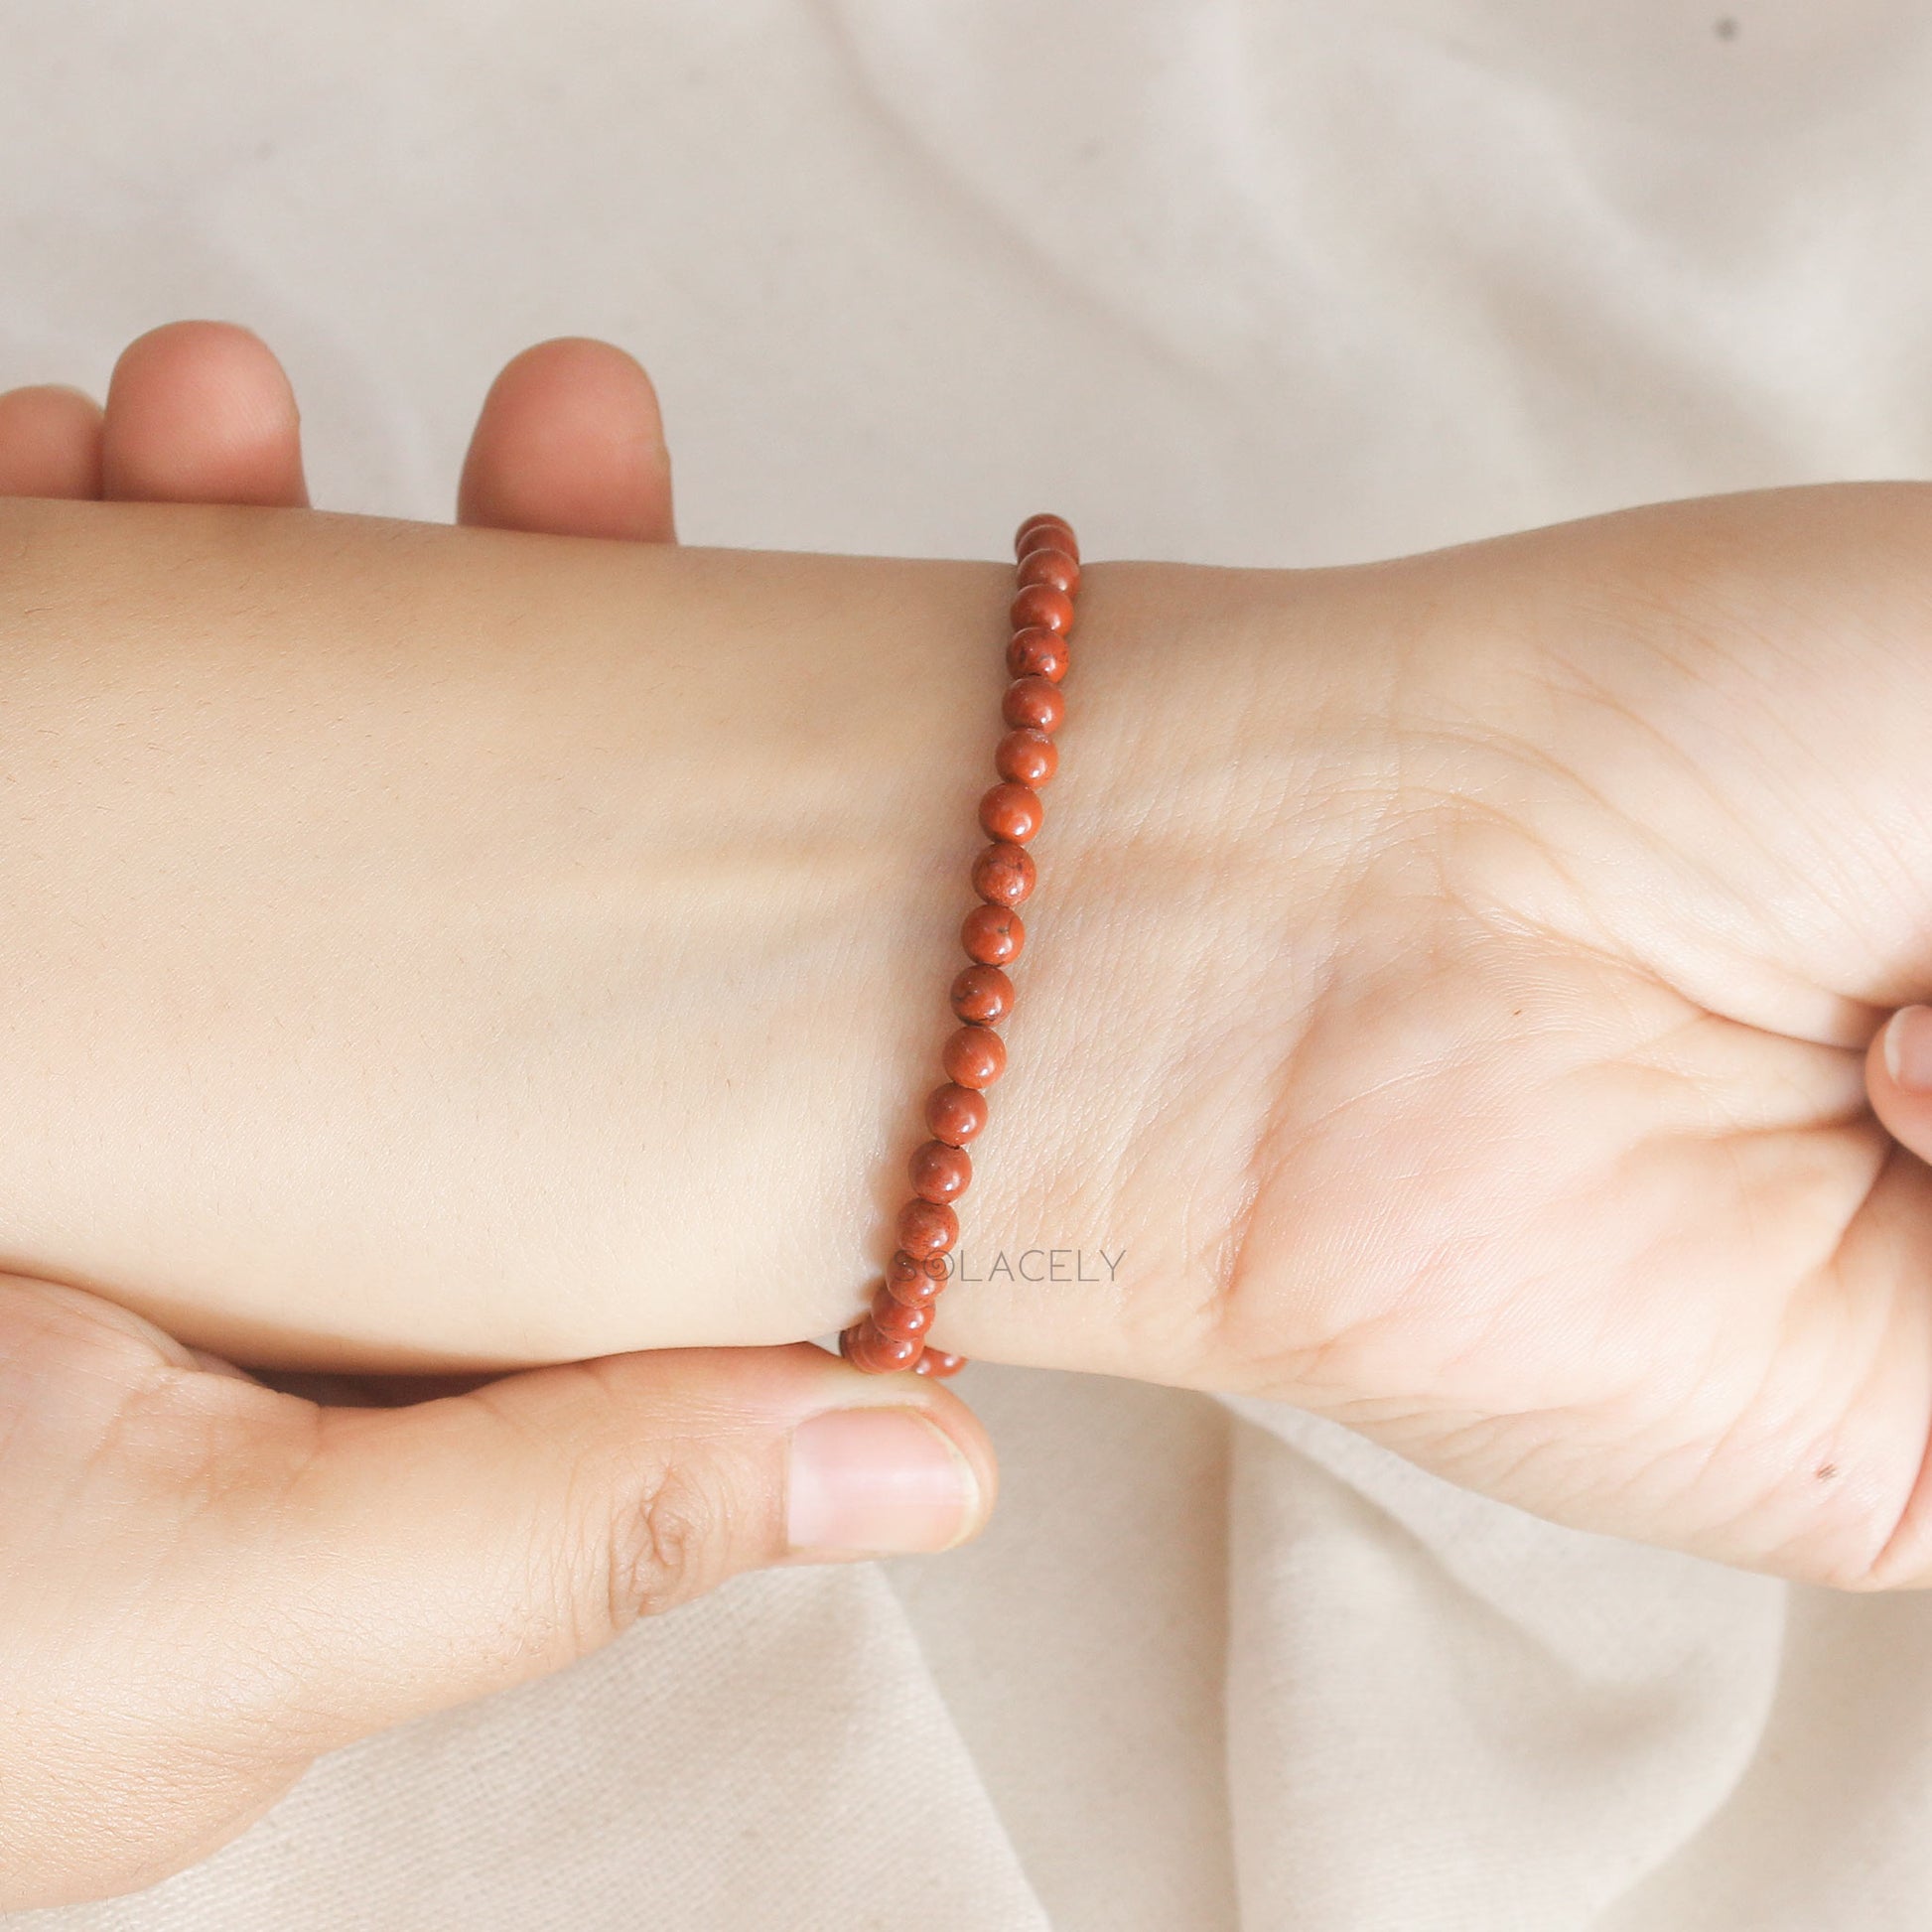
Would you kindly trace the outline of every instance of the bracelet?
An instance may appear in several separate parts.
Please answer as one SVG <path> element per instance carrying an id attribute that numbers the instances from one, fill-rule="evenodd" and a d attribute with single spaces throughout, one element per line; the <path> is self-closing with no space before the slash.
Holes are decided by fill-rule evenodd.
<path id="1" fill-rule="evenodd" d="M 1018 958 L 1026 940 L 1016 908 L 1030 897 L 1035 881 L 1035 864 L 1026 849 L 1043 822 L 1038 789 L 1053 777 L 1058 757 L 1051 738 L 1063 719 L 1062 681 L 1068 669 L 1074 599 L 1080 579 L 1078 543 L 1065 519 L 1043 513 L 1029 518 L 1016 533 L 1017 578 L 1002 715 L 1008 729 L 995 754 L 1000 780 L 980 799 L 979 823 L 991 841 L 974 862 L 970 881 L 980 900 L 961 924 L 962 944 L 970 962 L 951 983 L 950 1004 L 961 1025 L 946 1040 L 941 1057 L 947 1080 L 928 1096 L 923 1116 L 931 1137 L 915 1150 L 908 1166 L 914 1193 L 896 1218 L 897 1251 L 867 1314 L 840 1335 L 840 1352 L 858 1368 L 876 1374 L 908 1368 L 932 1377 L 950 1376 L 963 1366 L 963 1357 L 924 1346 L 934 1302 L 950 1277 L 949 1255 L 959 1234 L 955 1202 L 971 1181 L 972 1166 L 966 1148 L 988 1121 L 985 1093 L 1006 1068 L 1005 1043 L 994 1030 L 1011 1012 L 1016 992 L 1005 968 Z"/>

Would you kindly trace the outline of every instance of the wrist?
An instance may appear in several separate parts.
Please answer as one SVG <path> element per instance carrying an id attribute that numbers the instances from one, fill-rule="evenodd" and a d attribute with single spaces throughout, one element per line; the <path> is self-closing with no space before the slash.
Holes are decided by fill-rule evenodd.
<path id="1" fill-rule="evenodd" d="M 1097 563 L 1086 570 L 1060 763 L 1035 853 L 1041 876 L 994 1122 L 983 1138 L 959 1251 L 959 1284 L 941 1302 L 933 1342 L 973 1356 L 1183 1382 L 1224 1383 L 1254 1371 L 1230 1360 L 1228 1321 L 1259 1181 L 1306 1034 L 1335 1005 L 1337 982 L 1397 944 L 1398 913 L 1386 895 L 1398 789 L 1393 725 L 1401 636 L 1358 573 L 1242 571 Z"/>

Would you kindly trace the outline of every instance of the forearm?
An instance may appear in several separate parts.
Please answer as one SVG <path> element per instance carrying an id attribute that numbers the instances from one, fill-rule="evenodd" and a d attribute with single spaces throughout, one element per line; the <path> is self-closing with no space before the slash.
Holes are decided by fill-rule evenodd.
<path id="1" fill-rule="evenodd" d="M 190 1339 L 259 1361 L 368 1365 L 554 1359 L 638 1345 L 775 1340 L 828 1330 L 853 1313 L 877 1268 L 939 1039 L 997 713 L 1007 573 L 998 566 L 659 550 L 281 513 L 7 505 L 0 703 L 14 831 L 0 851 L 7 905 L 9 1130 L 0 1142 L 7 1265 L 109 1292 Z M 1318 791 L 1324 704 L 1360 715 L 1360 668 L 1324 651 L 1318 595 L 1293 654 L 1274 633 L 1287 584 L 1242 574 L 1100 567 L 1083 588 L 1081 639 L 1010 1046 L 967 1216 L 967 1255 L 1039 1248 L 1128 1257 L 1078 1294 L 999 1278 L 949 1299 L 940 1337 L 980 1353 L 1053 1353 L 1052 1332 L 1148 1269 L 1214 1272 L 1257 1124 L 1253 1081 L 1173 1081 L 1176 1057 L 1231 1050 L 1233 1005 L 1319 962 L 1321 912 L 1257 824 Z M 1182 1218 L 1144 1211 L 1160 1160 L 1223 1179 Z"/>

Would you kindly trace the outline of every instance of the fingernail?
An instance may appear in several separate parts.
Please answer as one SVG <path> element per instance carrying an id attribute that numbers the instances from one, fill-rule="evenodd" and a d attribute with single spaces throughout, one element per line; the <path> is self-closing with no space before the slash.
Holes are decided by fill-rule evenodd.
<path id="1" fill-rule="evenodd" d="M 1932 1007 L 1913 1006 L 1898 1010 L 1886 1026 L 1883 1040 L 1883 1059 L 1890 1078 L 1903 1091 L 1922 1094 L 1932 1092 Z"/>
<path id="2" fill-rule="evenodd" d="M 788 1485 L 788 1539 L 793 1551 L 890 1554 L 937 1552 L 957 1544 L 975 1526 L 981 1508 L 978 1483 L 971 1465 L 943 1432 L 913 1409 L 883 1407 L 831 1411 L 805 1420 L 791 1438 Z"/>

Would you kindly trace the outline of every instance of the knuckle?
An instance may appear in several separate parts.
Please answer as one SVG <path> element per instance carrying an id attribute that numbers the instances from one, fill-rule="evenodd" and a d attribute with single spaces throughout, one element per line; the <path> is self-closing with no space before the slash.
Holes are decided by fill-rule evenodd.
<path id="1" fill-rule="evenodd" d="M 620 1513 L 616 1526 L 611 1576 L 613 1627 L 621 1630 L 639 1618 L 659 1614 L 705 1593 L 725 1575 L 728 1516 L 723 1500 L 697 1470 L 674 1462 L 653 1468 L 631 1506 Z"/>

